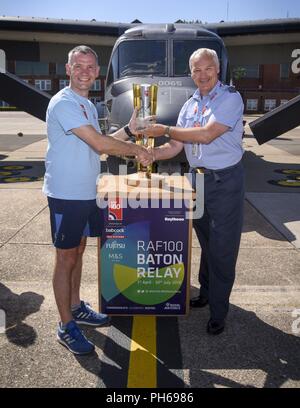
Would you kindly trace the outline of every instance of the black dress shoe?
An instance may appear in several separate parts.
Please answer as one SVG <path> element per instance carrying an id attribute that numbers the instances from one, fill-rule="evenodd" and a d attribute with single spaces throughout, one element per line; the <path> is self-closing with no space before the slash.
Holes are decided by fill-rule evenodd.
<path id="1" fill-rule="evenodd" d="M 220 321 L 215 321 L 211 319 L 210 318 L 207 324 L 207 333 L 213 335 L 217 335 L 223 332 L 225 327 L 225 322 L 224 320 Z"/>
<path id="2" fill-rule="evenodd" d="M 198 295 L 198 296 L 191 299 L 190 300 L 190 306 L 194 308 L 200 308 L 205 307 L 208 303 L 208 299 L 205 297 L 201 295 Z"/>

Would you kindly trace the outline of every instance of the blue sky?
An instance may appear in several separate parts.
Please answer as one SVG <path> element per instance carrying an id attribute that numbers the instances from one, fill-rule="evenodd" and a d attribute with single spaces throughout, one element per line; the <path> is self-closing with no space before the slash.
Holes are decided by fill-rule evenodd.
<path id="1" fill-rule="evenodd" d="M 0 0 L 0 15 L 13 16 L 26 16 L 73 19 L 86 20 L 96 19 L 98 21 L 121 22 L 128 23 L 137 18 L 143 22 L 148 23 L 174 22 L 180 18 L 188 21 L 197 19 L 203 22 L 236 21 L 295 17 L 300 18 L 300 0 L 208 0 L 204 1 L 198 0 L 185 0 L 181 1 L 171 0 L 112 0 L 108 1 L 100 0 L 43 0 Z"/>

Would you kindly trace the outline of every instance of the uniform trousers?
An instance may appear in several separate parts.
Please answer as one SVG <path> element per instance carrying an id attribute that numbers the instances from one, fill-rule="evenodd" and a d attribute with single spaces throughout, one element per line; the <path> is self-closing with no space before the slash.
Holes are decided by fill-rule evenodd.
<path id="1" fill-rule="evenodd" d="M 204 215 L 199 219 L 193 220 L 193 225 L 202 249 L 199 272 L 200 294 L 208 298 L 211 316 L 212 320 L 219 321 L 224 320 L 229 310 L 229 300 L 235 277 L 235 269 L 239 249 L 243 220 L 244 198 L 244 171 L 242 163 L 240 162 L 235 165 L 221 170 L 212 170 L 204 169 Z M 195 172 L 196 168 L 191 170 Z"/>

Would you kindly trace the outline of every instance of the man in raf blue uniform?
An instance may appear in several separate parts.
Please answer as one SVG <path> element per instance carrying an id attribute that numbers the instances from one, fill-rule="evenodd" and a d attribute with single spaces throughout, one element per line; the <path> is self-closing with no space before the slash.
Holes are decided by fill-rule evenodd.
<path id="1" fill-rule="evenodd" d="M 198 88 L 190 99 L 185 104 L 180 111 L 176 128 L 159 124 L 150 125 L 144 133 L 149 136 L 169 135 L 170 142 L 153 149 L 153 160 L 159 160 L 168 159 L 178 154 L 184 147 L 190 167 L 190 171 L 196 174 L 200 172 L 204 173 L 204 213 L 202 218 L 193 220 L 193 225 L 202 249 L 199 273 L 200 291 L 198 296 L 190 301 L 191 307 L 203 307 L 209 304 L 211 316 L 207 324 L 207 333 L 216 335 L 223 332 L 225 325 L 225 321 L 229 308 L 229 299 L 235 277 L 235 267 L 239 249 L 243 218 L 244 192 L 244 173 L 241 161 L 243 153 L 242 143 L 243 125 L 243 102 L 241 97 L 234 87 L 230 87 L 221 83 L 218 78 L 219 70 L 219 61 L 216 52 L 210 49 L 203 48 L 195 51 L 190 58 L 191 76 Z"/>

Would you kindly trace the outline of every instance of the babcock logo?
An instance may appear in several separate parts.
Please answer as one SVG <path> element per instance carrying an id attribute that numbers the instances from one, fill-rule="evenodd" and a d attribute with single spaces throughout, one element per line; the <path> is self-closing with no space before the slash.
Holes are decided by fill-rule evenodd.
<path id="1" fill-rule="evenodd" d="M 109 203 L 108 212 L 108 219 L 111 221 L 119 221 L 123 220 L 123 213 L 122 204 L 122 200 L 121 198 L 117 198 L 113 200 L 112 199 Z"/>

